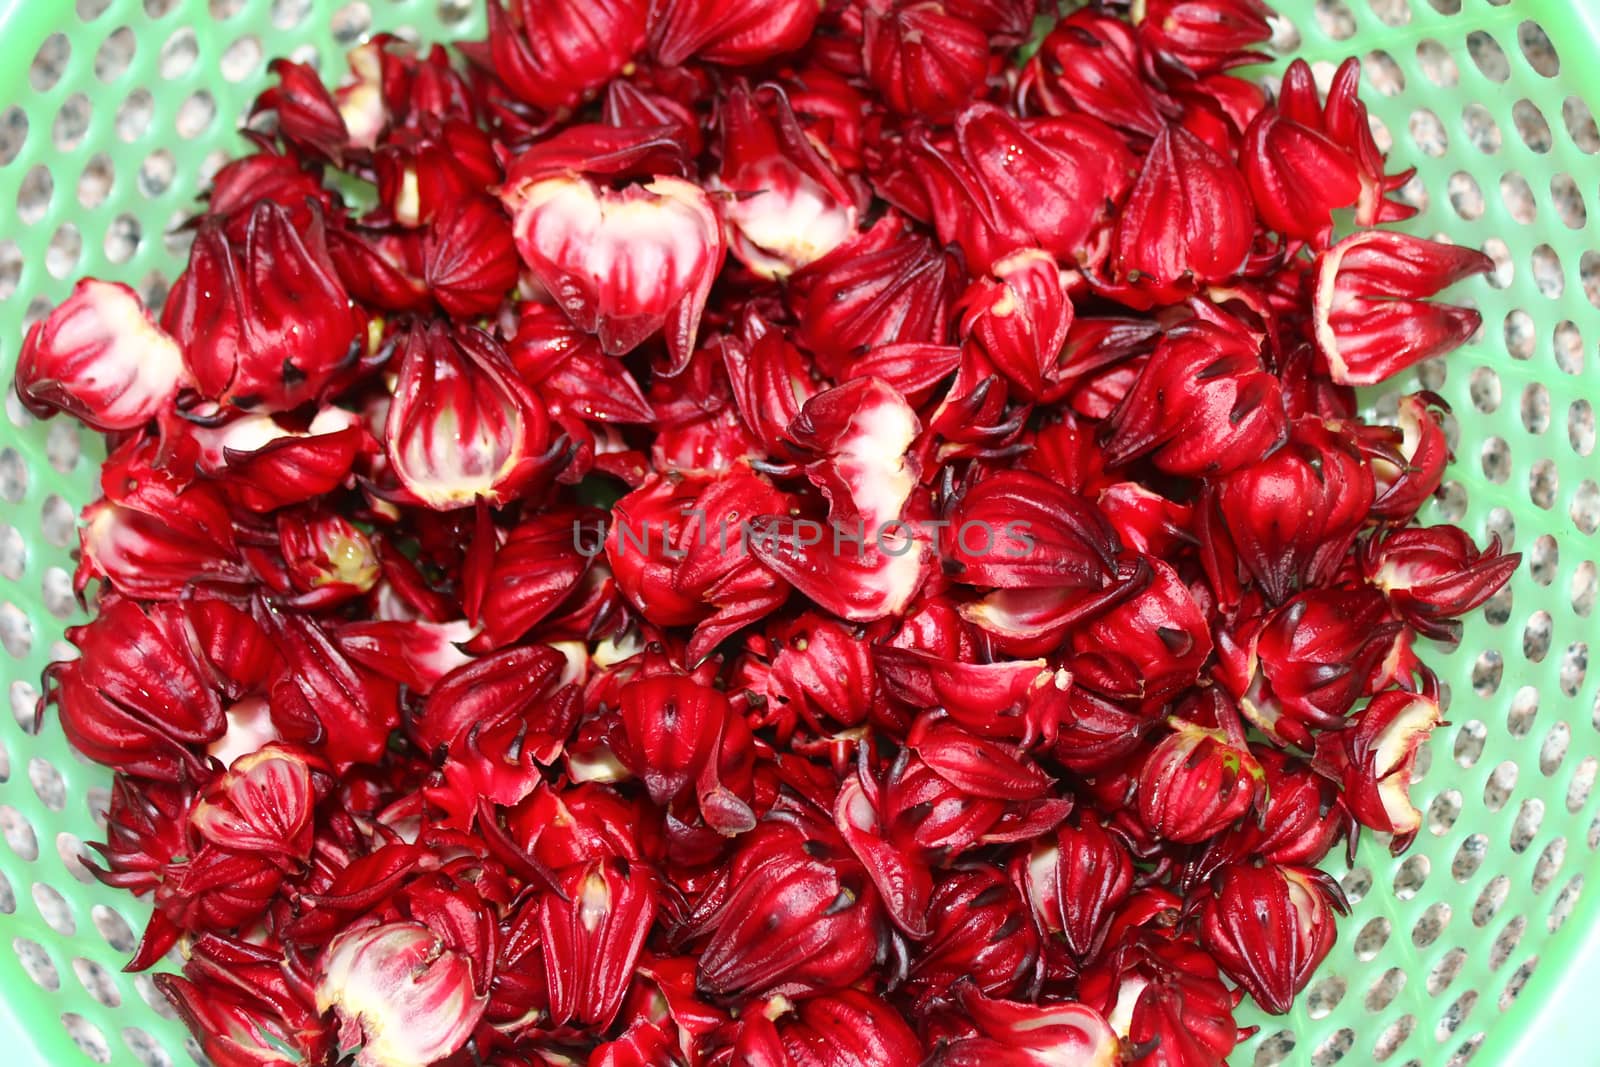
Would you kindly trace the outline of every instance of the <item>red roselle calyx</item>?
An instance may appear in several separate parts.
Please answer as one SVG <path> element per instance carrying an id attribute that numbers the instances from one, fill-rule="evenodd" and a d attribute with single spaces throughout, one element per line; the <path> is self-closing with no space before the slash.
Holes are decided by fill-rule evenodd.
<path id="1" fill-rule="evenodd" d="M 246 116 L 245 156 L 219 169 L 185 267 L 157 317 L 124 285 L 86 279 L 32 324 L 18 352 L 16 398 L 35 417 L 65 414 L 108 437 L 99 498 L 83 509 L 73 590 L 99 614 L 66 634 L 77 655 L 46 670 L 42 702 L 80 753 L 115 770 L 95 876 L 150 903 L 133 970 L 183 948 L 183 971 L 156 982 L 218 1065 L 715 1067 L 1221 1067 L 1240 1040 L 1239 999 L 1282 1013 L 1331 950 L 1342 900 L 1315 866 L 1363 826 L 1404 850 L 1423 820 L 1408 791 L 1445 696 L 1420 637 L 1453 642 L 1521 562 L 1453 525 L 1414 526 L 1451 462 L 1449 409 L 1430 392 L 1402 396 L 1383 424 L 1365 422 L 1356 393 L 1472 340 L 1479 314 L 1437 299 L 1491 266 L 1479 251 L 1376 228 L 1412 214 L 1373 135 L 1352 59 L 1320 94 L 1309 64 L 1291 62 L 1275 95 L 1230 71 L 1256 61 L 1272 30 L 1263 0 L 1101 0 L 1040 27 L 1037 53 L 1014 66 L 1041 9 L 1029 0 L 486 0 L 488 37 L 455 50 L 381 34 L 352 48 L 337 85 L 285 60 Z"/>

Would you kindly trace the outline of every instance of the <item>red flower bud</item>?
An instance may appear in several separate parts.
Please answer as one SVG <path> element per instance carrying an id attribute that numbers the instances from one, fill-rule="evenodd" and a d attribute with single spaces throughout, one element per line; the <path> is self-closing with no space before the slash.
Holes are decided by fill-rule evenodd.
<path id="1" fill-rule="evenodd" d="M 758 1067 L 891 1067 L 922 1062 L 924 1048 L 899 1011 L 881 999 L 851 988 L 793 1003 L 783 997 L 772 998 L 761 1010 L 747 1013 L 730 1063 Z"/>
<path id="2" fill-rule="evenodd" d="M 635 0 L 510 0 L 509 8 L 500 0 L 490 0 L 488 7 L 489 30 L 486 43 L 495 73 L 517 98 L 549 112 L 574 107 L 621 72 L 644 44 L 649 5 Z"/>
<path id="3" fill-rule="evenodd" d="M 1020 398 L 1031 400 L 1039 398 L 1047 371 L 1053 369 L 1073 321 L 1073 307 L 1066 291 L 1065 278 L 1050 255 L 1037 249 L 1021 251 L 995 263 L 992 277 L 975 282 L 963 297 L 962 331 L 995 368 L 1011 382 Z"/>
<path id="4" fill-rule="evenodd" d="M 1362 574 L 1383 592 L 1393 612 L 1420 634 L 1437 640 L 1459 639 L 1461 628 L 1459 617 L 1480 606 L 1508 582 L 1521 562 L 1521 553 L 1502 555 L 1498 537 L 1492 538 L 1486 548 L 1480 551 L 1465 530 L 1449 525 L 1395 530 L 1370 538 L 1361 547 Z"/>
<path id="5" fill-rule="evenodd" d="M 423 226 L 471 198 L 491 193 L 503 176 L 500 158 L 489 135 L 465 117 L 443 118 L 431 117 L 419 127 L 397 131 L 374 154 L 380 207 L 379 218 L 386 214 L 395 225 L 411 229 Z"/>
<path id="6" fill-rule="evenodd" d="M 1379 832 L 1392 834 L 1391 851 L 1397 854 L 1405 850 L 1421 826 L 1422 815 L 1408 796 L 1419 748 L 1443 719 L 1437 703 L 1427 696 L 1391 690 L 1374 698 L 1358 716 L 1353 729 L 1319 738 L 1318 761 L 1343 784 L 1345 805 L 1360 823 Z"/>
<path id="7" fill-rule="evenodd" d="M 1101 490 L 1096 501 L 1116 532 L 1121 543 L 1131 550 L 1152 558 L 1171 557 L 1190 541 L 1195 509 L 1191 504 L 1177 502 L 1150 490 L 1137 482 L 1117 482 Z"/>
<path id="8" fill-rule="evenodd" d="M 1296 596 L 1270 615 L 1254 641 L 1254 657 L 1259 665 L 1259 678 L 1241 698 L 1241 710 L 1272 738 L 1310 748 L 1309 728 L 1338 729 L 1357 700 L 1369 691 L 1370 680 L 1390 651 L 1402 625 L 1389 617 L 1383 598 L 1369 587 L 1346 590 L 1311 590 Z"/>
<path id="9" fill-rule="evenodd" d="M 817 358 L 822 373 L 837 378 L 861 355 L 891 344 L 943 341 L 958 270 L 952 259 L 924 237 L 903 234 L 904 222 L 892 213 L 791 279 L 791 304 L 799 321 L 795 341 Z"/>
<path id="10" fill-rule="evenodd" d="M 287 739 L 320 746 L 341 773 L 353 764 L 375 762 L 387 747 L 390 732 L 399 722 L 398 695 L 394 684 L 354 666 L 334 645 L 321 626 L 308 617 L 288 614 L 258 598 L 254 604 L 255 619 L 277 650 L 282 664 L 269 689 L 273 720 Z"/>
<path id="11" fill-rule="evenodd" d="M 1118 220 L 1112 262 L 1118 275 L 1136 284 L 1147 279 L 1158 289 L 1221 282 L 1237 274 L 1243 267 L 1255 233 L 1249 189 L 1234 163 L 1180 126 L 1167 126 L 1157 135 Z"/>
<path id="12" fill-rule="evenodd" d="M 698 959 L 698 985 L 713 996 L 778 994 L 790 995 L 847 988 L 868 971 L 877 956 L 881 913 L 872 884 L 857 864 L 840 856 L 824 841 L 811 840 L 799 827 L 785 823 L 766 823 L 745 838 L 728 871 L 728 895 L 707 919 L 713 935 Z"/>
<path id="13" fill-rule="evenodd" d="M 1056 24 L 1022 74 L 1021 98 L 1052 115 L 1083 113 L 1145 139 L 1156 137 L 1177 108 L 1144 75 L 1145 58 L 1134 30 L 1121 20 L 1092 9 L 1078 10 Z"/>
<path id="14" fill-rule="evenodd" d="M 1228 1055 L 1242 1038 L 1232 1013 L 1244 993 L 1225 986 L 1212 957 L 1189 941 L 1136 933 L 1113 957 L 1110 966 L 1093 971 L 1080 979 L 1079 996 L 1105 1013 L 1130 1047 L 1142 1053 L 1131 1060 L 1133 1067 L 1225 1067 Z"/>
<path id="15" fill-rule="evenodd" d="M 385 426 L 385 445 L 390 464 L 407 499 L 439 511 L 471 506 L 479 498 L 498 505 L 507 502 L 549 476 L 566 456 L 550 450 L 550 427 L 541 403 L 515 372 L 503 348 L 492 337 L 473 328 L 452 329 L 433 323 L 411 329 L 402 341 L 398 375 Z"/>
<path id="16" fill-rule="evenodd" d="M 1367 517 L 1376 495 L 1372 471 L 1344 424 L 1306 417 L 1292 424 L 1288 443 L 1266 458 L 1223 479 L 1218 497 L 1222 517 L 1243 564 L 1272 602 L 1282 602 L 1297 589 L 1326 584 L 1345 556 L 1356 534 Z"/>
<path id="17" fill-rule="evenodd" d="M 315 69 L 307 64 L 280 59 L 271 63 L 269 68 L 280 83 L 262 92 L 255 101 L 251 116 L 273 111 L 276 117 L 278 135 L 294 149 L 338 163 L 342 161 L 350 144 L 350 135 L 340 110 Z"/>
<path id="18" fill-rule="evenodd" d="M 665 0 L 652 10 L 651 45 L 657 62 L 667 68 L 680 66 L 692 57 L 702 62 L 731 66 L 749 66 L 800 48 L 810 39 L 820 10 L 814 0 Z"/>
<path id="19" fill-rule="evenodd" d="M 770 701 L 765 714 L 772 715 L 778 706 L 785 706 L 806 718 L 814 730 L 821 732 L 824 718 L 848 728 L 864 721 L 875 699 L 875 673 L 870 649 L 852 633 L 850 628 L 816 613 L 810 612 L 768 631 L 777 650 L 771 661 L 765 696 Z"/>
<path id="20" fill-rule="evenodd" d="M 867 5 L 862 13 L 863 55 L 867 76 L 889 107 L 898 113 L 937 122 L 946 120 L 980 94 L 989 67 L 989 41 L 983 30 L 935 0 L 878 6 Z"/>
<path id="21" fill-rule="evenodd" d="M 47 669 L 45 694 L 40 706 L 55 705 L 68 739 L 85 755 L 129 773 L 175 781 L 184 768 L 197 775 L 205 763 L 193 753 L 221 737 L 227 727 L 217 694 L 209 684 L 207 666 L 197 659 L 190 640 L 189 625 L 180 605 L 158 604 L 145 608 L 121 596 L 107 595 L 94 622 L 68 629 L 66 637 L 83 652 L 79 658 L 54 663 Z"/>
<path id="22" fill-rule="evenodd" d="M 1289 432 L 1281 385 L 1261 364 L 1259 340 L 1242 330 L 1230 331 L 1208 322 L 1193 321 L 1168 332 L 1143 367 L 1131 390 L 1107 419 L 1106 464 L 1116 467 L 1153 452 L 1153 463 L 1167 473 L 1192 476 L 1223 474 L 1258 462 L 1282 443 Z"/>
<path id="23" fill-rule="evenodd" d="M 740 421 L 770 456 L 787 454 L 789 445 L 784 432 L 799 415 L 804 404 L 819 391 L 807 359 L 781 330 L 752 315 L 745 322 L 742 337 L 723 337 L 718 340 Z"/>
<path id="24" fill-rule="evenodd" d="M 1098 955 L 1108 932 L 1110 920 L 1131 893 L 1134 872 L 1130 853 L 1091 815 L 1083 815 L 1078 825 L 1066 824 L 1056 830 L 1054 837 L 1035 841 L 1028 856 L 1019 857 L 1014 868 L 1026 890 L 1036 924 L 1046 935 L 1060 935 L 1073 958 L 1081 963 Z"/>
<path id="25" fill-rule="evenodd" d="M 364 533 L 341 516 L 323 513 L 306 516 L 278 515 L 278 542 L 287 576 L 300 597 L 299 604 L 307 606 L 319 606 L 343 602 L 369 591 L 379 579 L 379 566 L 372 544 Z"/>
<path id="26" fill-rule="evenodd" d="M 1252 49 L 1269 41 L 1273 35 L 1268 19 L 1274 12 L 1261 0 L 1147 0 L 1137 24 L 1140 39 L 1151 53 L 1185 72 L 1209 74 L 1264 60 L 1266 56 Z"/>
<path id="27" fill-rule="evenodd" d="M 747 803 L 733 794 L 717 779 L 723 738 L 732 711 L 726 695 L 685 675 L 659 675 L 630 681 L 620 692 L 622 739 L 616 755 L 643 782 L 653 802 L 664 807 L 692 787 L 708 824 L 730 835 L 747 830 L 755 823 Z"/>
<path id="28" fill-rule="evenodd" d="M 81 596 L 91 580 L 104 578 L 118 591 L 143 600 L 176 600 L 192 586 L 213 583 L 240 584 L 249 580 L 249 573 L 241 561 L 234 526 L 224 498 L 214 487 L 203 483 L 186 484 L 172 472 L 154 465 L 157 443 L 149 439 L 133 438 L 111 454 L 102 470 L 103 498 L 85 508 L 79 530 L 80 557 L 73 588 Z"/>
<path id="29" fill-rule="evenodd" d="M 1188 587 L 1169 564 L 1151 558 L 1145 561 L 1155 574 L 1149 585 L 1094 620 L 1074 637 L 1074 649 L 1083 655 L 1099 651 L 1130 660 L 1140 681 L 1144 701 L 1160 702 L 1194 684 L 1213 647 L 1206 615 Z"/>
<path id="30" fill-rule="evenodd" d="M 1396 232 L 1375 230 L 1353 234 L 1317 256 L 1313 307 L 1316 341 L 1334 383 L 1373 386 L 1422 360 L 1447 353 L 1466 342 L 1478 329 L 1482 316 L 1473 309 L 1426 302 L 1442 289 L 1472 275 L 1492 271 L 1494 262 L 1477 250 L 1442 244 Z"/>
<path id="31" fill-rule="evenodd" d="M 839 173 L 799 125 L 782 90 L 770 86 L 751 91 L 741 83 L 719 101 L 722 165 L 712 187 L 730 195 L 719 202 L 731 252 L 759 277 L 781 279 L 823 257 L 856 233 L 856 200 Z"/>
<path id="32" fill-rule="evenodd" d="M 515 527 L 495 551 L 493 563 L 485 577 L 481 606 L 474 619 L 481 629 L 468 648 L 479 651 L 511 645 L 568 601 L 590 570 L 599 546 L 600 530 L 596 518 L 590 513 L 556 510 L 533 516 Z"/>
<path id="33" fill-rule="evenodd" d="M 1038 959 L 1039 940 L 1019 891 L 1009 883 L 1003 873 L 990 866 L 973 865 L 956 868 L 937 882 L 929 900 L 930 937 L 919 946 L 907 983 L 908 990 L 922 1002 L 948 997 L 953 986 L 970 979 L 986 995 L 1001 996 L 1021 992 L 1028 984 Z"/>
<path id="34" fill-rule="evenodd" d="M 1042 475 L 1013 469 L 992 475 L 965 492 L 952 511 L 946 537 L 946 569 L 965 584 L 986 587 L 1017 588 L 1063 587 L 1098 589 L 1115 577 L 1116 534 L 1094 504 L 1070 493 Z"/>
<path id="35" fill-rule="evenodd" d="M 97 430 L 109 432 L 135 429 L 170 409 L 179 391 L 191 383 L 179 345 L 156 325 L 132 290 L 123 285 L 87 279 L 79 282 L 66 300 L 29 329 L 18 359 L 15 382 L 18 397 L 33 414 L 43 418 L 61 410 Z"/>
<path id="36" fill-rule="evenodd" d="M 1100 1013 L 1082 1003 L 1064 1002 L 1033 1004 L 985 998 L 972 987 L 964 987 L 960 1002 L 976 1034 L 953 1041 L 935 1055 L 939 1067 L 1034 1067 L 1041 1063 L 1073 1064 L 1077 1067 L 1113 1067 L 1121 1060 L 1121 1043 Z"/>
<path id="37" fill-rule="evenodd" d="M 308 227 L 297 226 L 287 210 L 269 202 L 258 202 L 249 217 L 242 244 L 230 241 L 218 226 L 203 226 L 195 242 L 188 267 L 174 284 L 163 313 L 162 325 L 180 344 L 189 371 L 201 395 L 243 408 L 284 411 L 316 398 L 352 357 L 365 313 L 353 307 L 329 259 L 319 214 Z"/>
<path id="38" fill-rule="evenodd" d="M 302 750 L 271 743 L 257 751 L 237 758 L 224 776 L 212 783 L 189 814 L 190 825 L 200 838 L 219 848 L 234 852 L 259 852 L 289 866 L 307 860 L 312 850 L 314 827 L 312 817 L 318 794 L 313 781 L 318 778 L 324 792 L 330 784 L 325 767 Z"/>
<path id="39" fill-rule="evenodd" d="M 1286 238 L 1311 242 L 1318 249 L 1330 244 L 1334 211 L 1353 206 L 1361 196 L 1362 185 L 1354 157 L 1319 129 L 1301 124 L 1271 106 L 1260 113 L 1248 127 L 1239 161 L 1250 186 L 1252 198 L 1263 224 Z"/>
<path id="40" fill-rule="evenodd" d="M 451 317 L 469 319 L 494 313 L 518 281 L 518 262 L 508 220 L 496 203 L 484 196 L 474 196 L 440 210 L 422 239 L 422 278 L 435 299 Z"/>
<path id="41" fill-rule="evenodd" d="M 598 337 L 604 352 L 621 356 L 663 329 L 673 371 L 682 371 L 692 353 L 702 311 L 726 252 L 722 230 L 708 196 L 698 187 L 675 177 L 663 177 L 619 190 L 604 189 L 579 176 L 520 178 L 514 173 L 501 195 L 513 218 L 517 247 L 524 261 L 575 324 Z"/>
<path id="42" fill-rule="evenodd" d="M 1246 814 L 1260 799 L 1265 775 L 1255 758 L 1242 743 L 1232 743 L 1222 731 L 1208 729 L 1177 719 L 1168 720 L 1174 731 L 1151 751 L 1139 773 L 1138 800 L 1140 818 L 1147 829 L 1170 842 L 1191 843 L 1210 837 Z"/>
<path id="43" fill-rule="evenodd" d="M 444 675 L 434 686 L 420 713 L 412 717 L 407 730 L 427 754 L 458 746 L 475 724 L 495 725 L 512 719 L 523 720 L 531 710 L 558 719 L 562 714 L 561 703 L 556 697 L 567 662 L 564 656 L 550 645 L 528 644 L 469 661 Z M 529 733 L 527 748 L 537 748 L 538 723 L 524 722 L 524 730 Z"/>
<path id="44" fill-rule="evenodd" d="M 1334 783 L 1299 759 L 1276 749 L 1261 746 L 1252 749 L 1265 773 L 1266 802 L 1259 825 L 1248 820 L 1218 842 L 1216 861 L 1224 863 L 1238 863 L 1253 857 L 1271 864 L 1310 866 L 1319 864 L 1350 826 L 1350 817 Z"/>
<path id="45" fill-rule="evenodd" d="M 279 152 L 270 143 L 245 133 L 262 150 L 227 163 L 215 174 L 207 201 L 209 212 L 225 219 L 225 230 L 231 242 L 243 242 L 254 204 L 262 200 L 270 201 L 288 210 L 298 228 L 309 227 L 317 210 L 326 218 L 333 208 L 333 197 L 321 183 L 314 164 L 308 165 L 295 155 Z M 330 249 L 336 229 L 329 235 Z"/>
<path id="46" fill-rule="evenodd" d="M 233 502 L 249 511 L 266 512 L 328 496 L 349 482 L 357 457 L 377 449 L 357 414 L 330 405 L 320 410 L 302 432 L 290 429 L 269 415 L 242 415 L 217 428 L 194 427 L 190 432 L 201 448 L 198 465 Z"/>
<path id="47" fill-rule="evenodd" d="M 507 347 L 518 373 L 548 401 L 557 402 L 588 421 L 630 423 L 653 421 L 654 414 L 637 381 L 622 362 L 604 355 L 596 339 L 582 332 L 555 308 L 529 301 L 519 305 L 517 334 Z"/>
<path id="48" fill-rule="evenodd" d="M 1036 246 L 1068 262 L 1089 255 L 1091 231 L 1102 219 L 1107 201 L 1119 197 L 1127 181 L 1129 153 L 1110 129 L 1089 118 L 1063 118 L 1021 121 L 990 104 L 973 104 L 955 119 L 953 146 L 941 147 L 924 140 L 915 149 L 914 175 L 924 189 L 925 202 L 941 240 L 960 244 L 972 272 L 983 273 L 1007 253 Z"/>
<path id="49" fill-rule="evenodd" d="M 1371 510 L 1375 517 L 1397 524 L 1409 523 L 1438 489 L 1451 456 L 1442 421 L 1442 413 L 1449 409 L 1433 394 L 1410 394 L 1399 399 L 1395 427 L 1363 426 L 1359 431 L 1375 480 L 1377 497 Z"/>
<path id="50" fill-rule="evenodd" d="M 1200 935 L 1205 945 L 1232 979 L 1245 988 L 1263 1009 L 1272 1014 L 1287 1013 L 1295 996 L 1308 984 L 1312 973 L 1332 949 L 1335 938 L 1334 911 L 1344 915 L 1348 909 L 1339 888 L 1327 874 L 1306 868 L 1239 865 L 1230 868 L 1219 877 L 1219 886 L 1202 907 Z"/>
<path id="51" fill-rule="evenodd" d="M 549 892 L 542 897 L 539 918 L 544 969 L 549 987 L 550 1021 L 557 1026 L 573 1024 L 601 1031 L 611 1027 L 633 976 L 641 948 L 655 916 L 657 890 L 649 872 L 616 857 L 588 865 L 571 867 L 562 878 L 565 899 Z"/>
<path id="52" fill-rule="evenodd" d="M 339 1028 L 339 1045 L 358 1050 L 355 1061 L 359 1067 L 425 1067 L 455 1053 L 467 1042 L 483 1013 L 488 997 L 476 992 L 477 968 L 485 965 L 444 944 L 440 936 L 418 921 L 402 921 L 347 929 L 332 940 L 322 958 L 315 999 L 320 1012 L 334 1011 Z"/>

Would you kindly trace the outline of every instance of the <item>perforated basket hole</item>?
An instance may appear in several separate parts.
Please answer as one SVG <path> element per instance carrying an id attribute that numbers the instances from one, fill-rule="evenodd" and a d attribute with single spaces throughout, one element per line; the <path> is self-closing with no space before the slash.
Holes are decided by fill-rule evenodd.
<path id="1" fill-rule="evenodd" d="M 1358 903 L 1371 891 L 1373 884 L 1373 876 L 1371 870 L 1365 866 L 1356 866 L 1344 874 L 1340 879 L 1340 886 L 1345 895 L 1347 900 L 1353 904 Z"/>
<path id="2" fill-rule="evenodd" d="M 1355 1033 L 1350 1027 L 1341 1027 L 1321 1043 L 1315 1050 L 1311 1058 L 1312 1067 L 1327 1067 L 1340 1062 L 1353 1047 L 1355 1042 Z"/>
<path id="3" fill-rule="evenodd" d="M 1277 1067 L 1286 1063 L 1297 1046 L 1292 1031 L 1280 1030 L 1264 1039 L 1257 1050 L 1253 1062 L 1253 1067 Z"/>
<path id="4" fill-rule="evenodd" d="M 1576 814 L 1587 802 L 1595 784 L 1597 771 L 1600 771 L 1600 761 L 1592 756 L 1586 756 L 1580 761 L 1569 785 L 1566 802 L 1569 812 Z"/>
<path id="5" fill-rule="evenodd" d="M 1519 854 L 1525 852 L 1536 836 L 1543 821 L 1545 812 L 1545 806 L 1542 800 L 1536 797 L 1524 800 L 1519 807 L 1517 817 L 1513 825 L 1509 843 L 1512 853 Z"/>
<path id="6" fill-rule="evenodd" d="M 1557 895 L 1546 921 L 1548 931 L 1554 933 L 1562 927 L 1570 916 L 1583 890 L 1584 878 L 1583 874 L 1575 874 Z"/>
<path id="7" fill-rule="evenodd" d="M 1565 860 L 1567 843 L 1565 838 L 1558 836 L 1549 842 L 1540 854 L 1529 884 L 1535 893 L 1541 893 L 1551 885 L 1560 872 Z"/>
<path id="8" fill-rule="evenodd" d="M 1411 936 L 1412 944 L 1418 949 L 1424 949 L 1436 942 L 1445 931 L 1451 920 L 1454 911 L 1448 903 L 1436 902 L 1425 909 L 1421 917 L 1412 925 Z"/>
<path id="9" fill-rule="evenodd" d="M 111 973 L 99 964 L 83 957 L 77 957 L 72 960 L 72 969 L 81 986 L 96 1002 L 106 1007 L 116 1008 L 122 1004 L 122 996 Z"/>
<path id="10" fill-rule="evenodd" d="M 1481 865 L 1488 848 L 1488 837 L 1481 833 L 1473 833 L 1463 840 L 1459 846 L 1452 861 L 1451 872 L 1453 878 L 1459 883 L 1464 883 L 1470 880 Z"/>
<path id="11" fill-rule="evenodd" d="M 136 939 L 132 929 L 125 919 L 117 912 L 103 904 L 96 904 L 91 909 L 91 919 L 95 928 L 107 945 L 115 951 L 125 953 L 131 953 L 136 945 Z"/>
<path id="12" fill-rule="evenodd" d="M 1481 927 L 1486 926 L 1495 916 L 1504 905 L 1508 897 L 1510 889 L 1510 879 L 1504 875 L 1497 875 L 1492 878 L 1479 895 L 1472 908 L 1471 917 L 1474 926 Z"/>
<path id="13" fill-rule="evenodd" d="M 80 1015 L 69 1012 L 61 1015 L 61 1023 L 80 1050 L 95 1063 L 109 1063 L 111 1058 L 111 1049 L 102 1031 L 96 1026 Z"/>
<path id="14" fill-rule="evenodd" d="M 59 991 L 61 982 L 59 973 L 49 954 L 41 944 L 28 938 L 19 936 L 12 939 L 12 948 L 25 974 L 40 988 L 49 992 Z"/>
<path id="15" fill-rule="evenodd" d="M 1348 984 L 1344 978 L 1337 976 L 1332 976 L 1316 983 L 1307 990 L 1305 1003 L 1307 1012 L 1312 1019 L 1325 1018 L 1335 1010 L 1342 1001 L 1348 991 Z"/>
<path id="16" fill-rule="evenodd" d="M 1570 518 L 1576 527 L 1585 534 L 1593 534 L 1600 525 L 1600 486 L 1590 479 L 1584 479 L 1579 484 L 1573 496 L 1569 511 Z"/>
<path id="17" fill-rule="evenodd" d="M 1554 725 L 1546 736 L 1539 755 L 1539 765 L 1541 774 L 1548 778 L 1554 775 L 1560 768 L 1570 746 L 1571 730 L 1567 723 L 1559 722 Z"/>
<path id="18" fill-rule="evenodd" d="M 1510 66 L 1504 52 L 1492 36 L 1480 30 L 1474 30 L 1468 35 L 1467 40 L 1469 54 L 1480 73 L 1486 78 L 1495 83 L 1504 83 L 1510 78 Z"/>
<path id="19" fill-rule="evenodd" d="M 138 1027 L 124 1027 L 121 1032 L 122 1040 L 138 1060 L 142 1067 L 172 1067 L 173 1060 L 152 1036 Z"/>
<path id="20" fill-rule="evenodd" d="M 1389 968 L 1369 987 L 1363 1001 L 1364 1009 L 1369 1013 L 1375 1014 L 1383 1011 L 1391 1004 L 1404 988 L 1407 982 L 1407 977 L 1404 971 L 1398 968 Z"/>
<path id="21" fill-rule="evenodd" d="M 32 825 L 22 813 L 12 806 L 0 804 L 0 832 L 9 848 L 20 859 L 31 862 L 38 858 L 38 844 Z"/>
<path id="22" fill-rule="evenodd" d="M 1568 442 L 1574 453 L 1581 457 L 1587 457 L 1593 452 L 1596 440 L 1596 425 L 1593 407 L 1588 400 L 1581 398 L 1572 402 L 1568 410 L 1567 420 Z"/>

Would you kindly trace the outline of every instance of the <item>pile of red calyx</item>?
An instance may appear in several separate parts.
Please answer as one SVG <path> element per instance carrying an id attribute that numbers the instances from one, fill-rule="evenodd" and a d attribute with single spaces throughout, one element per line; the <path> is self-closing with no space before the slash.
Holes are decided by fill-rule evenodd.
<path id="1" fill-rule="evenodd" d="M 1414 527 L 1449 458 L 1443 402 L 1425 392 L 1401 398 L 1388 426 L 1363 420 L 1353 392 L 1464 343 L 1480 316 L 1428 298 L 1491 264 L 1479 253 L 1371 227 L 1407 217 L 1346 63 L 1321 93 L 1305 63 L 1290 65 L 1275 96 L 1236 75 L 1272 32 L 1258 0 L 1144 0 L 1036 24 L 1034 0 L 494 0 L 487 41 L 449 52 L 380 37 L 355 49 L 339 87 L 284 61 L 248 120 L 257 153 L 222 167 L 159 318 L 123 285 L 87 280 L 28 334 L 15 387 L 38 415 L 65 412 L 108 436 L 102 498 L 83 512 L 77 590 L 97 592 L 98 617 L 69 633 L 81 656 L 50 668 L 45 700 L 78 750 L 117 771 L 97 875 L 155 905 L 132 968 L 181 952 L 183 973 L 156 979 L 218 1066 L 355 1063 L 361 1067 L 853 1067 L 1222 1064 L 1242 1036 L 1233 1012 L 1244 995 L 1281 1014 L 1330 950 L 1344 897 L 1316 864 L 1361 825 L 1404 848 L 1420 824 L 1407 787 L 1441 695 L 1414 642 L 1450 639 L 1519 563 L 1452 526 Z"/>

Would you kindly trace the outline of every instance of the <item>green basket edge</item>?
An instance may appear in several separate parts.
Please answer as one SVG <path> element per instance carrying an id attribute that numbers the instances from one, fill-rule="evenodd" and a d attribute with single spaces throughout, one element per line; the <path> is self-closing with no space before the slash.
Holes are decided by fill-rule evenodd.
<path id="1" fill-rule="evenodd" d="M 1513 1004 L 1485 1031 L 1486 1037 L 1473 1059 L 1490 1067 L 1519 1067 L 1523 1065 L 1567 1063 L 1575 1049 L 1594 1048 L 1594 995 L 1600 988 L 1600 891 L 1600 886 L 1588 885 L 1563 927 L 1552 936 L 1536 970 Z M 1504 10 L 1518 18 L 1531 18 L 1543 25 L 1554 41 L 1588 43 L 1592 49 L 1600 48 L 1600 8 L 1584 9 L 1585 0 L 1515 0 Z M 1600 104 L 1600 66 L 1563 64 L 1563 74 L 1574 83 L 1572 87 L 1591 105 Z M 1592 384 L 1595 374 L 1586 375 Z"/>

